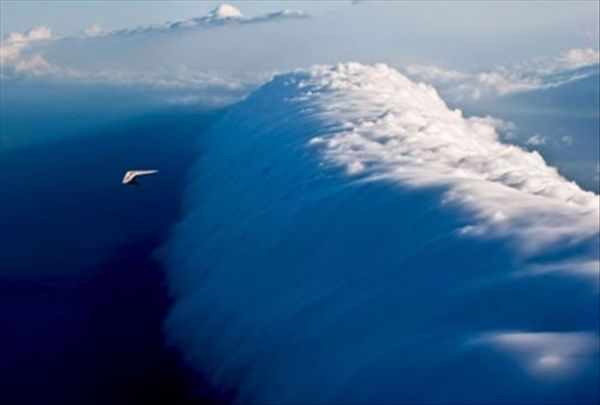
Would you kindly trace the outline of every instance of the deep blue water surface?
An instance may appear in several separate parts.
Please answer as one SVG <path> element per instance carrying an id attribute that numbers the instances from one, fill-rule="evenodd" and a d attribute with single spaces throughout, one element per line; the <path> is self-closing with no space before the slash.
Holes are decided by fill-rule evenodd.
<path id="1" fill-rule="evenodd" d="M 0 159 L 0 343 L 0 403 L 175 403 L 187 401 L 190 394 L 189 376 L 175 351 L 167 347 L 163 336 L 162 323 L 170 303 L 164 282 L 159 249 L 168 236 L 171 224 L 178 218 L 180 200 L 188 168 L 196 156 L 195 139 L 218 113 L 173 109 L 120 120 L 61 140 L 15 149 L 3 149 Z M 129 168 L 156 168 L 161 172 L 138 186 L 128 187 L 120 184 L 122 173 Z M 195 392 L 201 402 L 209 394 Z"/>

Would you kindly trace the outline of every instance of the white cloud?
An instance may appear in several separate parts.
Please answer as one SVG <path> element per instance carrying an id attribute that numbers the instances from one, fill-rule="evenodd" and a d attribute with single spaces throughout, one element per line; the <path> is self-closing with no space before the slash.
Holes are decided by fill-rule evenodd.
<path id="1" fill-rule="evenodd" d="M 225 25 L 250 24 L 275 21 L 287 19 L 299 19 L 309 17 L 305 12 L 287 9 L 261 15 L 250 17 L 244 15 L 240 9 L 228 4 L 221 4 L 206 15 L 199 17 L 185 20 L 171 21 L 160 24 L 142 26 L 121 30 L 106 32 L 105 35 L 128 35 L 152 32 L 165 32 L 184 29 L 196 29 L 216 27 Z"/>
<path id="2" fill-rule="evenodd" d="M 89 27 L 84 31 L 84 35 L 88 37 L 94 37 L 99 36 L 104 34 L 105 32 L 100 25 L 96 24 L 93 24 L 93 25 Z"/>
<path id="3" fill-rule="evenodd" d="M 600 52 L 591 48 L 585 48 L 583 49 L 573 49 L 569 50 L 559 57 L 558 61 L 562 63 L 569 68 L 577 68 L 591 65 L 600 64 Z"/>
<path id="4" fill-rule="evenodd" d="M 330 373 L 336 390 L 308 402 L 352 397 L 356 375 L 387 375 L 397 363 L 407 370 L 427 357 L 429 372 L 422 373 L 425 384 L 445 376 L 448 358 L 469 372 L 480 374 L 470 351 L 455 351 L 456 344 L 485 324 L 493 332 L 477 338 L 484 354 L 485 375 L 494 378 L 511 363 L 502 357 L 504 351 L 522 364 L 566 378 L 596 356 L 597 328 L 587 321 L 593 310 L 570 323 L 576 332 L 553 333 L 552 311 L 572 312 L 591 299 L 588 295 L 553 307 L 554 297 L 590 293 L 589 288 L 541 280 L 510 278 L 512 273 L 536 263 L 576 261 L 587 270 L 597 259 L 598 197 L 565 180 L 538 155 L 499 142 L 492 118 L 466 118 L 459 110 L 451 110 L 430 86 L 413 82 L 386 65 L 366 66 L 352 63 L 335 66 L 320 66 L 278 76 L 228 111 L 203 137 L 203 152 L 191 174 L 185 213 L 170 242 L 167 263 L 170 284 L 176 303 L 165 324 L 171 339 L 185 350 L 187 359 L 205 375 L 212 375 L 215 386 L 239 386 L 237 402 L 307 402 L 304 393 L 330 375 L 305 381 L 305 370 L 338 370 L 348 365 L 348 355 L 358 367 L 341 380 L 338 373 Z M 527 394 L 547 393 L 532 379 L 515 372 L 513 376 Z M 535 323 L 544 333 L 526 331 L 496 332 L 497 328 L 522 327 L 523 318 Z M 274 391 L 258 392 L 255 387 L 275 375 L 285 375 Z M 406 292 L 410 301 L 427 309 L 418 316 L 406 312 Z M 371 331 L 347 344 L 339 345 L 353 329 Z M 264 347 L 282 349 L 274 364 L 264 354 Z M 253 370 L 266 370 L 254 379 L 238 371 L 248 366 Z M 302 350 L 289 350 L 290 337 L 299 337 Z M 471 374 L 463 374 L 456 380 L 468 388 Z M 331 335 L 326 348 L 314 336 Z M 465 307 L 486 306 L 465 316 Z M 519 400 L 540 399 L 535 395 L 523 395 Z M 449 402 L 461 403 L 460 397 L 447 396 Z M 457 228 L 470 224 L 465 236 Z M 402 402 L 402 393 L 388 401 Z M 501 352 L 488 357 L 491 347 Z M 558 387 L 561 395 L 571 387 Z M 460 252 L 474 252 L 475 259 Z M 481 244 L 479 238 L 495 239 Z"/>
<path id="5" fill-rule="evenodd" d="M 30 55 L 26 55 L 25 52 L 32 44 L 50 40 L 52 38 L 51 31 L 46 27 L 40 26 L 24 33 L 12 33 L 4 40 L 0 42 L 0 65 L 3 69 L 2 76 L 13 71 L 19 74 L 28 74 L 36 76 L 52 73 L 56 71 L 56 67 L 49 63 L 40 54 Z"/>
<path id="6" fill-rule="evenodd" d="M 411 76 L 415 76 L 422 80 L 429 82 L 449 82 L 463 80 L 470 76 L 467 74 L 456 70 L 446 69 L 432 65 L 408 65 L 405 70 Z"/>
<path id="7" fill-rule="evenodd" d="M 527 152 L 515 146 L 502 144 L 490 120 L 475 117 L 465 118 L 459 110 L 450 110 L 432 87 L 412 82 L 396 71 L 384 65 L 372 67 L 355 64 L 346 64 L 333 67 L 316 67 L 301 79 L 297 79 L 297 100 L 306 99 L 321 109 L 317 114 L 328 123 L 327 127 L 339 129 L 314 136 L 312 144 L 321 146 L 326 161 L 346 168 L 348 173 L 367 179 L 395 181 L 414 186 L 445 185 L 449 187 L 445 201 L 470 208 L 477 216 L 479 223 L 472 225 L 468 234 L 492 235 L 497 234 L 518 238 L 518 248 L 526 255 L 559 241 L 578 240 L 598 235 L 599 200 L 597 195 L 581 190 L 577 185 L 562 178 L 555 168 L 549 167 L 537 152 Z M 537 136 L 536 142 L 542 142 L 543 137 Z"/>
<path id="8" fill-rule="evenodd" d="M 473 95 L 473 98 L 477 99 L 489 93 L 500 96 L 511 93 L 532 90 L 540 87 L 540 82 L 537 78 L 527 77 L 503 69 L 501 70 L 481 73 L 476 76 L 477 82 Z"/>
<path id="9" fill-rule="evenodd" d="M 171 68 L 151 67 L 136 70 L 99 67 L 95 69 L 85 69 L 62 66 L 49 62 L 44 55 L 45 45 L 59 43 L 68 45 L 69 38 L 59 38 L 52 36 L 50 29 L 43 27 L 37 27 L 25 33 L 11 33 L 4 41 L 0 42 L 0 65 L 2 69 L 2 80 L 27 77 L 54 82 L 62 82 L 127 86 L 140 86 L 165 90 L 170 89 L 175 90 L 184 89 L 198 91 L 202 93 L 194 97 L 195 102 L 213 105 L 222 105 L 237 101 L 272 76 L 272 72 L 246 74 L 228 72 L 191 69 L 181 65 Z M 88 28 L 78 40 L 86 41 L 108 33 L 96 24 Z M 192 103 L 192 98 L 183 98 L 179 95 L 174 95 L 164 101 L 169 104 L 178 103 Z M 223 14 L 232 13 L 231 10 L 224 10 Z"/>
<path id="10" fill-rule="evenodd" d="M 534 146 L 538 146 L 545 145 L 547 142 L 547 137 L 544 136 L 539 134 L 535 134 L 526 140 L 526 144 Z"/>
<path id="11" fill-rule="evenodd" d="M 52 36 L 50 29 L 41 25 L 30 30 L 23 34 L 15 32 L 9 34 L 3 43 L 8 44 L 21 44 L 39 41 L 50 39 Z"/>
<path id="12" fill-rule="evenodd" d="M 97 24 L 92 25 L 81 34 L 77 42 L 62 37 L 60 42 L 52 38 L 48 29 L 40 27 L 25 34 L 14 33 L 2 42 L 2 54 L 3 78 L 14 76 L 45 76 L 55 79 L 84 80 L 87 76 L 91 81 L 106 80 L 111 76 L 107 72 L 112 69 L 119 82 L 124 82 L 124 66 L 128 61 L 128 57 L 116 43 L 121 37 L 147 33 L 178 33 L 224 26 L 233 26 L 307 17 L 302 11 L 283 10 L 256 16 L 246 16 L 240 9 L 224 3 L 204 16 L 182 20 L 112 31 L 104 30 Z M 586 72 L 570 75 L 553 75 L 561 70 L 597 63 L 598 51 L 589 48 L 569 50 L 558 57 L 542 59 L 512 66 L 494 68 L 487 71 L 471 73 L 429 65 L 408 65 L 404 71 L 412 78 L 434 84 L 445 97 L 452 101 L 477 100 L 496 97 L 509 94 L 556 86 L 586 76 Z M 74 53 L 77 57 L 72 58 L 69 66 L 62 65 L 61 60 L 71 46 L 83 51 Z M 94 45 L 91 41 L 99 41 L 98 64 L 90 64 L 85 61 L 96 57 Z M 140 69 L 136 68 L 129 73 L 133 84 Z M 103 41 L 97 38 L 115 37 L 114 42 Z M 160 67 L 149 67 L 141 70 L 161 71 Z M 45 41 L 52 40 L 52 47 L 47 50 Z M 89 56 L 81 63 L 84 54 Z M 87 67 L 77 67 L 77 62 Z M 148 57 L 135 54 L 141 59 Z M 91 45 L 86 48 L 81 42 Z M 151 76 L 144 72 L 140 76 Z M 227 75 L 218 75 L 224 79 Z M 34 51 L 32 43 L 36 44 Z M 281 68 L 277 66 L 270 69 Z M 116 57 L 111 52 L 121 57 Z"/>
<path id="13" fill-rule="evenodd" d="M 227 4 L 221 4 L 210 12 L 208 16 L 210 19 L 220 21 L 218 20 L 223 20 L 232 18 L 235 19 L 244 18 L 243 13 L 237 8 L 231 5 Z"/>
<path id="14" fill-rule="evenodd" d="M 580 276 L 590 280 L 598 285 L 600 282 L 600 262 L 597 260 L 585 260 L 581 261 L 569 261 L 546 264 L 535 265 L 528 268 L 525 274 L 532 274 L 534 275 L 552 273 L 561 273 Z"/>
<path id="15" fill-rule="evenodd" d="M 308 15 L 300 11 L 284 10 L 256 16 L 246 16 L 236 7 L 226 4 L 222 4 L 204 16 L 192 19 L 114 31 L 105 30 L 97 24 L 93 24 L 76 37 L 53 37 L 47 27 L 38 27 L 25 33 L 11 33 L 0 45 L 0 64 L 2 68 L 2 79 L 31 77 L 35 79 L 59 82 L 92 83 L 112 84 L 122 86 L 132 85 L 165 88 L 185 88 L 203 90 L 209 89 L 218 92 L 210 95 L 209 99 L 236 101 L 272 76 L 272 72 L 266 69 L 249 72 L 245 69 L 229 70 L 205 67 L 199 69 L 167 61 L 165 65 L 153 64 L 127 69 L 127 54 L 122 64 L 120 58 L 114 58 L 113 53 L 123 53 L 118 41 L 126 41 L 122 36 L 158 32 L 177 32 L 229 25 L 250 24 L 291 19 L 303 18 Z M 56 57 L 56 50 L 69 50 L 76 47 L 79 61 L 68 65 L 60 64 L 61 56 Z M 88 63 L 90 58 L 96 58 L 95 45 L 102 43 L 98 63 Z"/>
<path id="16" fill-rule="evenodd" d="M 585 49 L 571 49 L 557 57 L 549 58 L 540 58 L 523 63 L 510 66 L 501 66 L 485 71 L 471 74 L 450 69 L 445 69 L 431 65 L 409 65 L 403 71 L 411 78 L 433 84 L 448 97 L 454 100 L 478 100 L 484 98 L 491 98 L 516 93 L 559 86 L 569 82 L 587 77 L 590 72 L 575 72 L 565 75 L 559 74 L 584 67 L 598 65 L 599 52 L 590 48 Z"/>
<path id="17" fill-rule="evenodd" d="M 566 145 L 568 146 L 572 146 L 574 138 L 570 135 L 566 135 L 561 137 L 561 141 Z"/>
<path id="18" fill-rule="evenodd" d="M 525 369 L 534 376 L 542 378 L 549 377 L 567 378 L 574 375 L 586 362 L 593 361 L 598 352 L 598 336 L 592 333 L 584 332 L 548 332 L 502 331 L 485 334 L 473 340 L 472 343 L 490 345 L 512 357 Z"/>

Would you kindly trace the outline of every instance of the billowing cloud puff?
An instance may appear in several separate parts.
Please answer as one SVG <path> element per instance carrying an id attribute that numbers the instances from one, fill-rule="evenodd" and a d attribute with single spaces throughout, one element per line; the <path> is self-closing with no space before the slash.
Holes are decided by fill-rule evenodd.
<path id="1" fill-rule="evenodd" d="M 587 48 L 583 49 L 572 49 L 566 52 L 557 59 L 568 67 L 573 68 L 577 68 L 596 64 L 600 64 L 600 52 L 591 48 Z"/>
<path id="2" fill-rule="evenodd" d="M 311 143 L 322 147 L 325 158 L 328 162 L 345 167 L 349 174 L 372 179 L 386 179 L 416 186 L 443 184 L 449 186 L 447 201 L 461 204 L 477 212 L 481 223 L 465 228 L 463 233 L 481 235 L 493 232 L 516 235 L 521 239 L 520 248 L 530 252 L 540 247 L 564 238 L 586 238 L 598 234 L 599 206 L 598 196 L 580 189 L 577 185 L 562 178 L 554 168 L 548 166 L 537 152 L 529 153 L 517 147 L 500 143 L 495 129 L 488 120 L 477 118 L 465 118 L 459 110 L 450 110 L 432 87 L 412 82 L 396 71 L 384 65 L 369 67 L 355 64 L 334 67 L 318 67 L 294 85 L 300 90 L 297 98 L 304 98 L 323 107 L 320 113 L 331 122 L 328 127 L 338 128 L 324 135 L 316 134 Z M 531 141 L 539 145 L 543 138 L 539 136 Z"/>
<path id="3" fill-rule="evenodd" d="M 4 40 L 0 44 L 0 65 L 3 69 L 11 70 L 17 73 L 23 74 L 29 74 L 37 76 L 47 74 L 56 71 L 57 68 L 49 63 L 40 55 L 24 55 L 25 50 L 33 44 L 36 43 L 49 40 L 52 38 L 51 32 L 47 27 L 39 26 L 25 33 L 12 33 Z M 4 70 L 1 76 L 5 76 Z"/>

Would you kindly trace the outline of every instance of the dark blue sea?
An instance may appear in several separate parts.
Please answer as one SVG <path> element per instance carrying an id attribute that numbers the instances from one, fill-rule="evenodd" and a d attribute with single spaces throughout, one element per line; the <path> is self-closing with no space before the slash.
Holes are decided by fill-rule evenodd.
<path id="1" fill-rule="evenodd" d="M 0 404 L 30 403 L 51 404 L 188 403 L 191 391 L 190 374 L 177 352 L 165 341 L 162 325 L 170 300 L 161 267 L 161 247 L 168 236 L 172 225 L 180 216 L 180 201 L 188 169 L 196 156 L 195 140 L 219 113 L 187 108 L 149 108 L 117 114 L 105 114 L 109 107 L 96 106 L 105 119 L 95 125 L 70 125 L 53 121 L 68 119 L 74 104 L 85 105 L 83 94 L 69 97 L 71 104 L 63 106 L 54 117 L 37 114 L 3 116 L 2 131 L 4 143 L 0 157 L 0 332 L 0 371 L 2 376 Z M 126 169 L 154 167 L 161 172 L 137 186 L 121 186 L 121 177 Z M 29 127 L 17 148 L 8 143 L 12 127 Z M 10 107 L 25 109 L 31 97 L 23 97 Z M 201 403 L 211 396 L 195 388 L 194 397 Z M 47 100 L 61 101 L 57 89 L 45 93 Z"/>

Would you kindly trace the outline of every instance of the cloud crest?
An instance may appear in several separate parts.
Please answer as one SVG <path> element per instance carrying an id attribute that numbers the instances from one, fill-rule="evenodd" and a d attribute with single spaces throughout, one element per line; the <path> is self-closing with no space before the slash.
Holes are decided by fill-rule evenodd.
<path id="1" fill-rule="evenodd" d="M 599 52 L 591 48 L 577 48 L 569 50 L 554 58 L 541 58 L 524 63 L 508 66 L 502 66 L 482 72 L 468 73 L 442 68 L 432 65 L 408 65 L 403 71 L 413 79 L 427 82 L 434 85 L 453 100 L 464 101 L 498 97 L 511 94 L 556 87 L 597 74 L 599 62 Z"/>
<path id="2" fill-rule="evenodd" d="M 313 137 L 311 144 L 321 146 L 327 162 L 345 167 L 349 174 L 370 179 L 386 179 L 416 186 L 443 184 L 451 187 L 447 195 L 447 201 L 461 204 L 478 212 L 481 223 L 464 229 L 465 234 L 488 234 L 492 232 L 519 235 L 521 249 L 534 251 L 563 238 L 586 238 L 598 234 L 599 208 L 599 197 L 562 178 L 554 168 L 548 166 L 537 152 L 527 152 L 517 147 L 500 143 L 492 121 L 480 118 L 465 118 L 459 110 L 450 110 L 432 87 L 412 82 L 396 71 L 384 65 L 370 67 L 357 64 L 349 64 L 332 67 L 317 67 L 296 84 L 300 98 L 304 97 L 325 107 L 321 113 L 338 130 Z M 539 136 L 531 141 L 538 143 L 544 138 Z"/>

